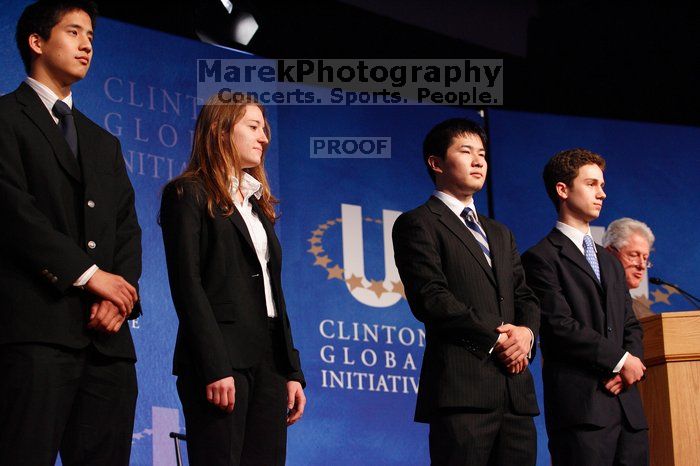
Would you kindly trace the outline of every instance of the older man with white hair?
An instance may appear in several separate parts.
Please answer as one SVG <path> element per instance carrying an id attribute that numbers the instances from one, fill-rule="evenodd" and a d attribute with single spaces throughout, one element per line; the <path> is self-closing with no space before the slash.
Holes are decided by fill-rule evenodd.
<path id="1" fill-rule="evenodd" d="M 643 222 L 629 218 L 620 218 L 610 223 L 603 237 L 602 242 L 606 249 L 614 255 L 621 263 L 624 269 L 627 286 L 630 290 L 640 287 L 645 271 L 652 267 L 649 257 L 655 238 L 650 228 Z M 633 299 L 633 309 L 638 319 L 654 314 L 647 303 L 638 299 Z"/>

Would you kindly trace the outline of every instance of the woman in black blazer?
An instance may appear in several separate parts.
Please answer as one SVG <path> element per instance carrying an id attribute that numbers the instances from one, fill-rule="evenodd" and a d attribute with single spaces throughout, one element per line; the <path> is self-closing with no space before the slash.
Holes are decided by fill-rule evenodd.
<path id="1" fill-rule="evenodd" d="M 281 285 L 281 248 L 274 231 L 276 199 L 271 194 L 264 166 L 264 154 L 269 142 L 270 130 L 262 106 L 249 95 L 235 93 L 224 96 L 212 96 L 203 107 L 197 120 L 191 157 L 185 172 L 165 186 L 160 216 L 172 297 L 179 320 L 173 373 L 178 376 L 177 386 L 185 417 L 189 461 L 191 465 L 280 465 L 285 463 L 286 428 L 301 417 L 306 401 L 303 391 L 304 381 L 298 353 L 294 348 Z"/>

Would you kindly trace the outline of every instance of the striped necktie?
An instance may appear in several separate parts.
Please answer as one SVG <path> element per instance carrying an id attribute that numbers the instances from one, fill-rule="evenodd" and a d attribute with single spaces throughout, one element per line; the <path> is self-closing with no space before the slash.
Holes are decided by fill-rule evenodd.
<path id="1" fill-rule="evenodd" d="M 483 252 L 490 267 L 491 265 L 490 250 L 487 237 L 483 229 L 478 222 L 476 215 L 472 209 L 467 207 L 463 210 L 461 215 L 470 231 L 473 235 Z"/>
<path id="2" fill-rule="evenodd" d="M 600 272 L 599 265 L 595 251 L 592 239 L 590 235 L 585 235 L 583 242 L 584 254 L 586 259 L 591 266 L 599 282 L 600 282 Z"/>

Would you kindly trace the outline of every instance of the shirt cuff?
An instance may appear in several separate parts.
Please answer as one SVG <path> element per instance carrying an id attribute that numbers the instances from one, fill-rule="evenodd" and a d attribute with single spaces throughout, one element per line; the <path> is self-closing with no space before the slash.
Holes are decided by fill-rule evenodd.
<path id="1" fill-rule="evenodd" d="M 84 272 L 72 285 L 76 287 L 81 287 L 85 285 L 100 268 L 95 264 L 94 264 Z"/>
<path id="2" fill-rule="evenodd" d="M 531 335 L 531 340 L 530 349 L 528 353 L 527 358 L 530 359 L 532 358 L 532 349 L 534 346 L 534 341 L 535 337 L 533 332 L 530 328 L 526 327 L 530 333 Z"/>
<path id="3" fill-rule="evenodd" d="M 499 332 L 499 334 L 496 340 L 493 345 L 488 352 L 489 355 L 492 354 L 492 353 L 494 349 L 497 344 L 501 334 Z M 502 320 L 501 325 L 505 324 L 504 323 Z"/>
<path id="4" fill-rule="evenodd" d="M 615 367 L 612 372 L 615 373 L 619 373 L 625 362 L 629 354 L 629 352 L 625 352 L 625 353 Z"/>
<path id="5" fill-rule="evenodd" d="M 493 351 L 495 347 L 498 343 L 498 339 L 500 338 L 500 333 L 499 336 L 498 336 L 496 341 L 493 345 L 488 352 L 488 354 L 492 354 Z"/>

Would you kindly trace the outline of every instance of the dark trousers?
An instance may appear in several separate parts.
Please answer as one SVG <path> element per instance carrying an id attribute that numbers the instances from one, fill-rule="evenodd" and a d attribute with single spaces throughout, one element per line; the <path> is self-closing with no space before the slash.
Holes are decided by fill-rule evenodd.
<path id="1" fill-rule="evenodd" d="M 513 412 L 506 397 L 500 410 L 488 411 L 465 408 L 443 408 L 430 424 L 429 442 L 431 466 L 534 466 L 536 461 L 536 431 L 532 416 L 518 414 Z"/>
<path id="2" fill-rule="evenodd" d="M 137 390 L 134 362 L 106 357 L 100 354 L 91 346 L 79 351 L 56 346 L 37 344 L 12 344 L 0 346 L 0 465 L 54 466 L 59 449 L 63 465 L 105 465 L 124 466 L 129 464 Z"/>
<path id="3" fill-rule="evenodd" d="M 649 461 L 648 429 L 633 430 L 626 419 L 621 407 L 614 412 L 612 422 L 604 427 L 588 425 L 577 425 L 556 429 L 548 429 L 549 445 L 553 466 L 647 466 Z"/>
<path id="4" fill-rule="evenodd" d="M 280 348 L 272 342 L 281 342 L 276 319 L 271 319 L 270 341 L 258 364 L 248 369 L 233 371 L 235 390 L 235 402 L 233 412 L 227 413 L 206 400 L 206 385 L 196 377 L 189 374 L 181 374 L 176 382 L 185 418 L 187 441 L 187 452 L 190 466 L 276 466 L 285 464 L 287 429 L 286 423 L 287 407 L 286 379 L 282 374 L 279 362 Z"/>

